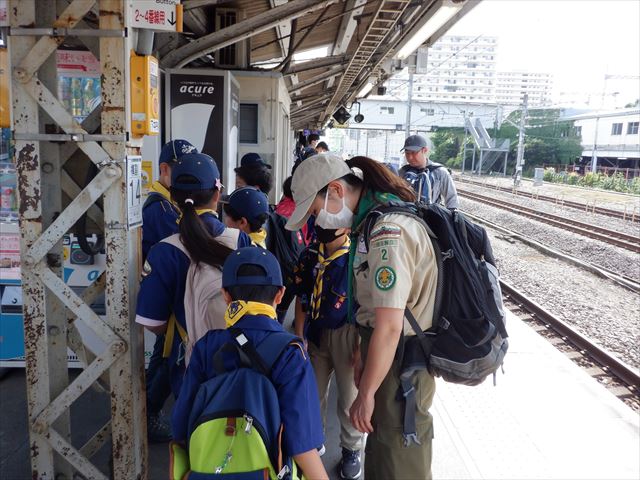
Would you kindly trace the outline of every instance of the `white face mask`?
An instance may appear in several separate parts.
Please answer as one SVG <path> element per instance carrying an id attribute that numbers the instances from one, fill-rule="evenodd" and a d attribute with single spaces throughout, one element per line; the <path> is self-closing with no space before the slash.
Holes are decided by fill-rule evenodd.
<path id="1" fill-rule="evenodd" d="M 355 216 L 354 212 L 346 206 L 345 197 L 342 197 L 342 207 L 340 211 L 336 213 L 331 213 L 327 211 L 327 205 L 329 194 L 328 190 L 325 199 L 324 208 L 320 210 L 314 223 L 324 229 L 332 229 L 351 228 L 354 216 Z"/>

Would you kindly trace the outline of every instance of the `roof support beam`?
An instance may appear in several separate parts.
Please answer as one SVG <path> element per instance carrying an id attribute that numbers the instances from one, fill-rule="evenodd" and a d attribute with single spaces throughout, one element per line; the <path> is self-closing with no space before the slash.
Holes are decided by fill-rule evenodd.
<path id="1" fill-rule="evenodd" d="M 161 61 L 164 68 L 180 68 L 205 55 L 275 27 L 279 24 L 298 18 L 310 12 L 325 8 L 338 0 L 292 0 L 285 4 L 262 13 L 231 26 L 204 36 L 167 54 Z"/>
<path id="2" fill-rule="evenodd" d="M 328 67 L 344 63 L 346 56 L 344 55 L 338 55 L 334 56 L 330 56 L 323 58 L 315 59 L 311 61 L 305 61 L 300 63 L 294 64 L 289 67 L 288 72 L 284 75 L 286 76 L 295 74 L 315 69 Z"/>
<path id="3" fill-rule="evenodd" d="M 328 71 L 324 74 L 301 83 L 288 90 L 290 94 L 301 91 L 307 88 L 321 83 L 329 78 L 335 77 L 340 74 L 344 71 L 344 67 L 338 67 Z"/>

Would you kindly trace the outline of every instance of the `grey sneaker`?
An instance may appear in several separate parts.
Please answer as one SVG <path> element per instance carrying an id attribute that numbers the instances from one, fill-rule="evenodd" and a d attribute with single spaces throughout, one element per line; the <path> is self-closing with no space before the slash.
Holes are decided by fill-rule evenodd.
<path id="1" fill-rule="evenodd" d="M 342 451 L 342 458 L 339 465 L 339 469 L 341 478 L 347 480 L 354 480 L 360 477 L 362 473 L 360 451 L 354 451 L 343 448 Z"/>
<path id="2" fill-rule="evenodd" d="M 149 443 L 163 443 L 171 441 L 172 437 L 172 433 L 171 428 L 167 421 L 163 417 L 161 412 L 156 414 L 149 414 L 147 418 L 147 435 Z"/>

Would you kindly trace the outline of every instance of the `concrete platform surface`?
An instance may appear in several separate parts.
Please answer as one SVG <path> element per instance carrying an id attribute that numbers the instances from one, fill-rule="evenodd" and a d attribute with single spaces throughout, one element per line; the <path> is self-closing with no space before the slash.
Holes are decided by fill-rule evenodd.
<path id="1" fill-rule="evenodd" d="M 456 386 L 439 381 L 433 408 L 435 430 L 433 474 L 438 479 L 640 479 L 640 417 L 518 319 L 510 315 L 508 326 L 510 337 L 510 349 L 506 359 L 505 374 L 498 373 L 496 388 L 490 380 L 477 387 Z M 24 372 L 17 369 L 0 381 L 0 480 L 20 480 L 31 478 L 29 465 Z M 103 424 L 109 411 L 109 400 L 106 394 L 91 390 L 83 395 L 72 408 L 73 443 L 78 445 Z M 340 478 L 336 469 L 340 458 L 338 421 L 335 415 L 335 392 L 331 392 L 326 437 L 327 454 L 322 458 L 332 479 Z M 166 444 L 149 446 L 149 479 L 167 479 L 168 451 Z M 110 446 L 105 446 L 93 460 L 103 471 L 108 472 Z"/>

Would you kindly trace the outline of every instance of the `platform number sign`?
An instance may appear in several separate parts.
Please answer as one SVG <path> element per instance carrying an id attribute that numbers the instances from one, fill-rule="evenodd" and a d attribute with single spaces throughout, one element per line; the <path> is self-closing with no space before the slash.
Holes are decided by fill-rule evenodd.
<path id="1" fill-rule="evenodd" d="M 126 164 L 127 168 L 127 174 L 126 178 L 127 186 L 127 201 L 128 223 L 128 228 L 133 228 L 142 225 L 142 188 L 143 184 L 142 171 L 142 156 L 128 156 Z"/>

